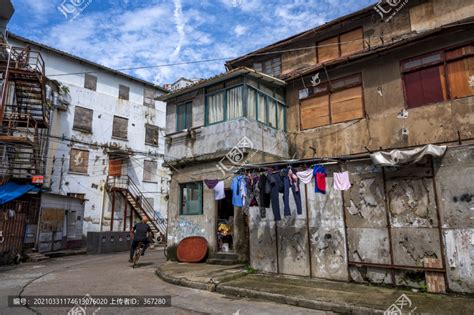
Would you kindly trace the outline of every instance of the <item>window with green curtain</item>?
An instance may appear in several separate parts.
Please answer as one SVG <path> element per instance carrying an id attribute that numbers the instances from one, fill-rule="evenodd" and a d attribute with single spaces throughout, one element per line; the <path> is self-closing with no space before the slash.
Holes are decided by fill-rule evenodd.
<path id="1" fill-rule="evenodd" d="M 277 107 L 278 113 L 278 129 L 283 130 L 285 129 L 285 108 L 283 105 L 279 104 L 278 104 L 278 109 Z"/>
<path id="2" fill-rule="evenodd" d="M 180 184 L 180 215 L 198 215 L 203 214 L 203 188 L 201 182 L 191 182 L 193 183 Z"/>
<path id="3" fill-rule="evenodd" d="M 264 94 L 260 93 L 258 93 L 258 117 L 257 117 L 260 122 L 266 123 L 266 98 Z"/>
<path id="4" fill-rule="evenodd" d="M 181 131 L 185 129 L 190 129 L 192 126 L 192 102 L 188 102 L 188 103 L 178 105 L 177 108 L 177 131 Z"/>
<path id="5" fill-rule="evenodd" d="M 256 105 L 257 91 L 252 88 L 248 87 L 247 90 L 247 115 L 248 117 L 256 120 Z"/>
<path id="6" fill-rule="evenodd" d="M 277 128 L 277 116 L 276 118 L 277 112 L 277 104 L 274 100 L 269 98 L 268 101 L 268 125 L 274 128 Z"/>
<path id="7" fill-rule="evenodd" d="M 244 87 L 241 86 L 227 90 L 227 119 L 232 119 L 243 116 L 243 88 Z"/>
<path id="8" fill-rule="evenodd" d="M 208 119 L 208 123 L 210 124 L 219 122 L 224 121 L 225 115 L 224 117 L 225 103 L 225 96 L 224 92 L 220 92 L 215 94 L 207 96 L 207 103 Z"/>

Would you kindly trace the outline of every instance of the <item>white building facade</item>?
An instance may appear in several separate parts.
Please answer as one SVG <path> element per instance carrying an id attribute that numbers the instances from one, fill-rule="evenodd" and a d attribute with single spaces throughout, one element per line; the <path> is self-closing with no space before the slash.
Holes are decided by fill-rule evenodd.
<path id="1" fill-rule="evenodd" d="M 50 189 L 52 193 L 77 197 L 85 199 L 85 208 L 83 220 L 83 237 L 90 231 L 120 231 L 127 230 L 146 213 L 150 217 L 166 223 L 169 180 L 169 172 L 164 166 L 166 104 L 154 99 L 166 91 L 158 86 L 15 35 L 9 34 L 10 45 L 22 47 L 28 45 L 34 50 L 40 51 L 44 59 L 47 77 L 51 80 L 57 80 L 61 85 L 62 103 L 56 100 L 57 95 L 49 95 L 55 98 L 50 130 L 48 157 L 45 178 L 45 187 Z M 110 190 L 116 186 L 120 186 L 116 193 Z"/>

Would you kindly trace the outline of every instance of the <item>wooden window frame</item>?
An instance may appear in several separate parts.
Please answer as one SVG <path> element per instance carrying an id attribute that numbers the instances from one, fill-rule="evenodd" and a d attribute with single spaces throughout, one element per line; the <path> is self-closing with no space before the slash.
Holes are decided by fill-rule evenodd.
<path id="1" fill-rule="evenodd" d="M 338 47 L 338 55 L 336 58 L 324 61 L 323 63 L 331 61 L 342 57 L 341 40 L 341 36 L 350 33 L 359 29 L 361 29 L 362 33 L 362 46 L 363 46 L 361 50 L 350 54 L 344 55 L 344 57 L 347 57 L 357 53 L 366 50 L 364 28 L 361 26 L 349 30 L 337 35 L 325 38 L 317 41 L 315 45 L 316 47 L 316 64 L 322 64 L 319 60 L 320 58 L 318 48 L 318 44 L 320 43 L 337 37 Z"/>
<path id="2" fill-rule="evenodd" d="M 118 98 L 121 100 L 129 101 L 130 99 L 130 87 L 122 84 L 119 84 L 119 93 Z"/>
<path id="3" fill-rule="evenodd" d="M 155 89 L 147 86 L 144 87 L 143 96 L 143 105 L 150 108 L 155 108 L 155 107 L 156 90 Z M 153 96 L 150 103 L 146 101 L 151 98 L 147 96 L 147 92 L 152 92 L 154 96 Z"/>
<path id="4" fill-rule="evenodd" d="M 112 134 L 112 138 L 124 141 L 127 141 L 128 139 L 128 125 L 129 119 L 127 118 L 114 115 L 113 118 Z M 114 134 L 115 126 L 116 118 L 118 119 L 122 119 L 127 121 L 126 137 L 121 137 Z"/>
<path id="5" fill-rule="evenodd" d="M 474 41 L 470 40 L 465 42 L 461 44 L 452 45 L 444 48 L 435 50 L 419 55 L 404 59 L 400 61 L 399 67 L 402 80 L 402 84 L 405 103 L 404 106 L 405 109 L 411 109 L 437 104 L 441 102 L 436 102 L 423 104 L 415 107 L 408 107 L 408 99 L 406 87 L 406 82 L 405 78 L 406 74 L 411 73 L 418 71 L 438 65 L 443 65 L 444 75 L 440 79 L 443 86 L 444 82 L 446 100 L 441 101 L 444 102 L 451 101 L 456 99 L 460 99 L 468 97 L 472 97 L 472 95 L 457 98 L 453 98 L 451 94 L 448 73 L 448 63 L 460 60 L 474 56 L 474 51 L 469 54 L 464 55 L 453 58 L 447 59 L 447 52 L 461 48 L 467 46 L 474 45 Z M 420 59 L 440 52 L 442 60 L 440 61 L 425 64 L 405 70 L 404 65 L 409 62 Z"/>
<path id="6" fill-rule="evenodd" d="M 203 215 L 204 213 L 204 206 L 203 208 L 204 198 L 203 183 L 198 181 L 196 182 L 179 183 L 179 205 L 178 207 L 180 216 L 192 216 Z M 190 184 L 195 184 L 199 186 L 200 188 L 200 206 L 199 213 L 184 213 L 183 204 L 183 188 Z"/>
<path id="7" fill-rule="evenodd" d="M 192 108 L 193 110 L 193 102 L 191 101 L 187 101 L 176 105 L 176 132 L 181 132 L 185 130 L 192 128 L 193 113 Z M 184 114 L 184 128 L 180 128 L 179 123 L 179 108 L 184 106 L 185 109 Z M 189 105 L 190 107 L 191 116 L 190 119 L 190 125 L 188 129 L 188 107 Z"/>
<path id="8" fill-rule="evenodd" d="M 98 79 L 97 76 L 92 75 L 88 73 L 85 73 L 84 80 L 84 88 L 93 91 L 97 91 L 97 83 Z M 91 86 L 87 85 L 89 84 L 87 83 L 91 81 L 87 79 L 89 78 L 89 79 L 93 78 L 94 82 L 95 83 Z"/>
<path id="9" fill-rule="evenodd" d="M 300 131 L 305 131 L 338 124 L 345 123 L 357 120 L 366 118 L 365 99 L 365 94 L 362 76 L 362 73 L 358 73 L 338 78 L 334 80 L 322 82 L 318 87 L 322 85 L 327 85 L 326 91 L 316 93 L 309 96 L 303 99 L 300 99 L 298 104 L 300 109 L 299 110 L 299 126 Z M 338 122 L 333 122 L 331 100 L 331 96 L 333 93 L 353 88 L 361 86 L 362 92 L 362 110 L 363 114 L 362 117 L 347 120 Z M 329 123 L 324 125 L 308 128 L 302 129 L 301 109 L 302 101 L 318 97 L 324 96 L 328 95 L 329 99 L 328 103 L 329 107 Z M 359 82 L 357 83 L 348 84 L 338 88 L 332 88 L 333 83 L 357 77 Z"/>
<path id="10" fill-rule="evenodd" d="M 149 124 L 145 124 L 145 144 L 148 145 L 158 147 L 159 145 L 159 134 L 160 128 L 157 126 Z M 157 138 L 156 143 L 148 142 L 147 136 L 147 132 L 148 128 L 156 129 L 157 134 Z"/>
<path id="11" fill-rule="evenodd" d="M 272 57 L 256 60 L 252 65 L 253 69 L 257 71 L 273 77 L 278 77 L 282 75 L 282 59 L 281 54 L 277 56 Z M 275 68 L 276 68 L 276 64 L 274 61 L 275 59 L 279 59 L 279 68 L 280 70 L 278 74 L 273 73 Z M 271 73 L 266 73 L 265 70 L 265 62 L 269 62 L 270 60 L 270 63 Z M 257 70 L 255 64 L 259 64 L 261 65 L 260 70 Z"/>
<path id="12" fill-rule="evenodd" d="M 80 106 L 75 106 L 74 111 L 73 126 L 73 130 L 85 133 L 92 134 L 93 128 L 93 115 L 94 111 L 91 109 Z M 90 128 L 88 129 L 81 128 L 80 126 L 76 126 L 76 118 L 77 112 L 75 111 L 79 108 L 80 110 L 84 110 L 90 113 L 91 115 Z"/>

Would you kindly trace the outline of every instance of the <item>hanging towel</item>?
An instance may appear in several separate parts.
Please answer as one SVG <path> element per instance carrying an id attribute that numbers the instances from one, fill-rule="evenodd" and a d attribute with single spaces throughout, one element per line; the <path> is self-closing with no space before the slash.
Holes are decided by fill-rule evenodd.
<path id="1" fill-rule="evenodd" d="M 313 177 L 313 170 L 311 169 L 307 169 L 309 170 L 297 172 L 296 174 L 297 176 L 300 180 L 302 182 L 305 184 L 309 184 L 311 181 Z"/>
<path id="2" fill-rule="evenodd" d="M 206 185 L 209 189 L 214 189 L 215 187 L 219 182 L 219 180 L 215 179 L 216 180 L 211 180 L 205 179 L 204 181 Z"/>
<path id="3" fill-rule="evenodd" d="M 334 173 L 334 180 L 333 185 L 335 190 L 338 190 L 343 191 L 348 190 L 351 188 L 351 184 L 349 178 L 349 174 L 346 170 L 345 172 L 339 173 Z"/>
<path id="4" fill-rule="evenodd" d="M 213 190 L 214 190 L 215 198 L 215 200 L 221 200 L 225 198 L 224 181 L 219 181 L 215 186 Z"/>
<path id="5" fill-rule="evenodd" d="M 315 192 L 319 193 L 326 194 L 326 178 L 327 174 L 326 169 L 322 166 L 316 165 L 313 170 L 313 172 L 315 179 Z"/>

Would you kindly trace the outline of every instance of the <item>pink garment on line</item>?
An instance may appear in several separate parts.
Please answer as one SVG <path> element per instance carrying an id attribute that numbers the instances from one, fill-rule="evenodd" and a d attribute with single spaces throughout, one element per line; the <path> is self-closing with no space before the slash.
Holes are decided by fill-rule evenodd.
<path id="1" fill-rule="evenodd" d="M 310 184 L 313 177 L 313 169 L 307 169 L 309 170 L 297 172 L 296 174 L 301 181 L 302 182 L 305 184 Z"/>
<path id="2" fill-rule="evenodd" d="M 349 174 L 346 170 L 346 172 L 338 173 L 334 173 L 333 176 L 334 180 L 333 182 L 333 186 L 335 190 L 343 191 L 348 190 L 351 188 L 351 184 L 349 178 Z"/>

